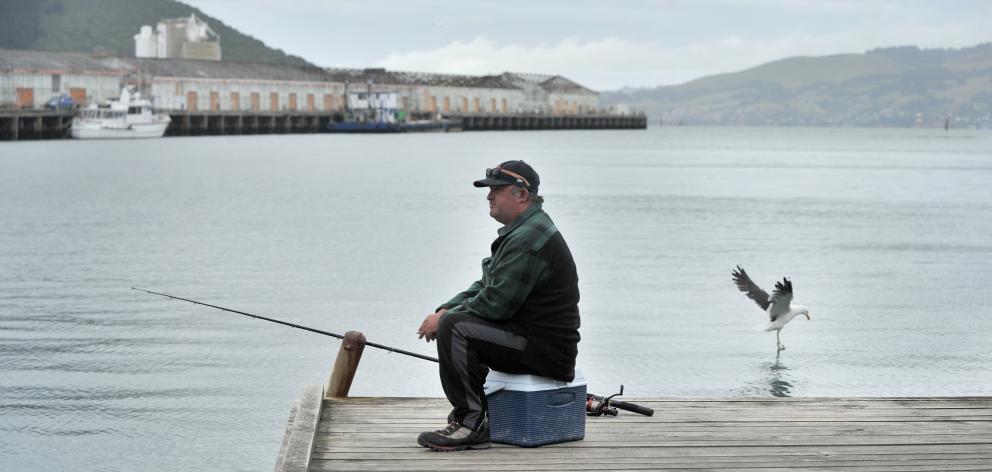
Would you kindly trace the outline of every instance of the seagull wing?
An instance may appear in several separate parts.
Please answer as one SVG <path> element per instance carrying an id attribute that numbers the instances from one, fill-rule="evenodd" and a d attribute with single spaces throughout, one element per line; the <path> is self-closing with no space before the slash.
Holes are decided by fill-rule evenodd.
<path id="1" fill-rule="evenodd" d="M 783 278 L 782 282 L 776 282 L 775 287 L 769 301 L 771 307 L 768 311 L 772 321 L 785 314 L 790 311 L 790 303 L 793 297 L 792 283 L 789 279 Z"/>
<path id="2" fill-rule="evenodd" d="M 745 293 L 747 297 L 756 302 L 763 310 L 767 310 L 770 305 L 770 298 L 768 294 L 754 283 L 747 274 L 742 267 L 738 265 L 736 270 L 732 271 L 733 280 L 740 291 Z"/>

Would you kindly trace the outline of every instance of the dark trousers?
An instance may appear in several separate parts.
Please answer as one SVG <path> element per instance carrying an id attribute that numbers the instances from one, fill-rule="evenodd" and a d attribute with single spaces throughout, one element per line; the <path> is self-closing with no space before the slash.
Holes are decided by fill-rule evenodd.
<path id="1" fill-rule="evenodd" d="M 470 314 L 445 314 L 440 319 L 437 334 L 440 379 L 446 396 L 453 407 L 453 416 L 461 425 L 477 430 L 486 416 L 488 407 L 483 386 L 490 368 L 499 371 L 514 374 L 534 373 L 520 362 L 527 342 L 524 337 L 514 334 L 502 323 L 490 321 Z"/>

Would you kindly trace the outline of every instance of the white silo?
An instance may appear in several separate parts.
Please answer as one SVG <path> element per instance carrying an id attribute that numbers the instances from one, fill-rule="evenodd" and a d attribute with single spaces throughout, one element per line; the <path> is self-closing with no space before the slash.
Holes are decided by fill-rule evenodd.
<path id="1" fill-rule="evenodd" d="M 151 26 L 145 25 L 141 27 L 139 34 L 134 36 L 135 44 L 135 56 L 140 58 L 145 57 L 157 58 L 157 49 L 158 51 L 157 39 L 153 33 Z"/>
<path id="2" fill-rule="evenodd" d="M 206 24 L 202 22 L 192 13 L 187 21 L 186 34 L 186 42 L 200 42 L 208 39 L 207 32 L 208 28 Z"/>

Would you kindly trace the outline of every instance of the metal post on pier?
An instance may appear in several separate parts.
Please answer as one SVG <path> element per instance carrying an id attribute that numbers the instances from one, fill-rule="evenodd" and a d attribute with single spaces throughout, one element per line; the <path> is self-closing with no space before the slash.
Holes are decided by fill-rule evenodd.
<path id="1" fill-rule="evenodd" d="M 366 344 L 366 338 L 361 332 L 353 331 L 348 331 L 342 340 L 334 365 L 324 392 L 325 398 L 342 397 L 347 397 L 364 349 Z"/>

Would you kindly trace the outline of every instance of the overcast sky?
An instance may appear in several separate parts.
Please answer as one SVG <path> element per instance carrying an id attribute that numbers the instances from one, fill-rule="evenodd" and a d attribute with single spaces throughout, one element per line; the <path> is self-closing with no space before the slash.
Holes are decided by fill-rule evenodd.
<path id="1" fill-rule="evenodd" d="M 737 71 L 786 57 L 857 53 L 878 47 L 906 45 L 959 48 L 992 41 L 992 0 L 867 1 L 787 0 L 661 0 L 591 1 L 577 0 L 409 1 L 293 0 L 181 0 L 270 45 L 325 67 L 382 67 L 399 70 L 470 74 L 483 74 L 510 71 L 563 75 L 598 90 L 677 84 L 711 74 Z"/>

